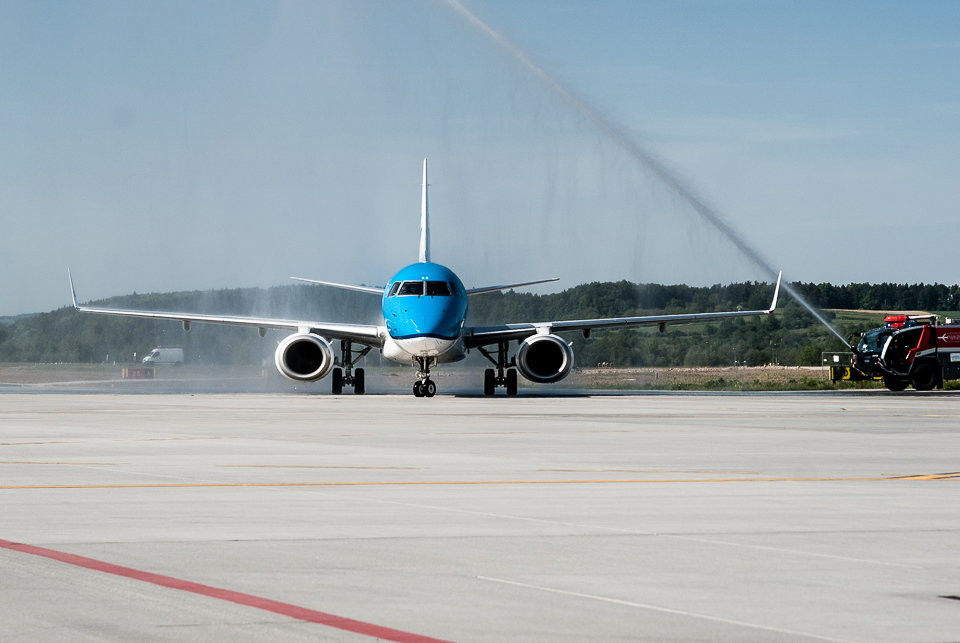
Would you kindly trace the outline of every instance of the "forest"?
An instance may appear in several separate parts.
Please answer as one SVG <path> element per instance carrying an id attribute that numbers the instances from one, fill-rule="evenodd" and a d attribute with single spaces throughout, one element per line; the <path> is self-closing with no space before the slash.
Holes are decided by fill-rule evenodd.
<path id="1" fill-rule="evenodd" d="M 54 311 L 0 320 L 0 362 L 62 363 L 135 362 L 156 346 L 182 346 L 189 361 L 223 365 L 268 363 L 283 332 L 271 331 L 262 339 L 256 329 L 196 324 L 186 333 L 178 322 L 83 314 L 68 306 Z M 785 365 L 817 365 L 825 352 L 846 350 L 840 340 L 790 297 L 783 294 L 777 312 L 769 317 L 725 320 L 718 322 L 669 326 L 663 334 L 654 328 L 595 331 L 589 338 L 570 333 L 579 366 L 703 366 L 780 364 Z M 587 283 L 553 294 L 491 293 L 471 297 L 468 324 L 481 324 L 767 308 L 773 292 L 769 283 L 748 282 L 704 287 L 617 282 Z M 276 318 L 378 324 L 380 299 L 374 295 L 311 285 L 290 285 L 261 289 L 257 288 L 126 295 L 93 303 L 100 306 L 271 317 Z M 845 337 L 879 326 L 883 312 L 910 310 L 946 314 L 960 309 L 960 286 L 935 284 L 832 284 L 794 283 L 794 287 Z"/>

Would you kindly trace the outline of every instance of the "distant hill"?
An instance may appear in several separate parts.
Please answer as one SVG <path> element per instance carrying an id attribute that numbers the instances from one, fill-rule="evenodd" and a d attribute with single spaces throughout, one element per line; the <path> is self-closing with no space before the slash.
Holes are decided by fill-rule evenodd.
<path id="1" fill-rule="evenodd" d="M 0 325 L 8 325 L 13 324 L 19 321 L 34 317 L 40 313 L 28 313 L 14 316 L 0 316 Z"/>

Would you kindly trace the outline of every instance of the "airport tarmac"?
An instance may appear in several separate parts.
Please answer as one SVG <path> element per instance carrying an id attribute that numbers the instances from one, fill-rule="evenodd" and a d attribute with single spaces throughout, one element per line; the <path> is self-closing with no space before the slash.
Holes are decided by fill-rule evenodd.
<path id="1" fill-rule="evenodd" d="M 960 394 L 807 394 L 503 397 L 264 394 L 72 394 L 7 391 L 0 398 L 0 629 L 4 641 L 152 640 L 501 641 L 960 641 Z"/>

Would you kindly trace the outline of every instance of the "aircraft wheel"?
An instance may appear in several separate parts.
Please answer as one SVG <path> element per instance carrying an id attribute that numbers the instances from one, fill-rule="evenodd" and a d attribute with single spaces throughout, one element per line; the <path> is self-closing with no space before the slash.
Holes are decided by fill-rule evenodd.
<path id="1" fill-rule="evenodd" d="M 420 381 L 416 381 L 413 386 L 413 393 L 415 397 L 424 397 L 424 392 Z"/>
<path id="2" fill-rule="evenodd" d="M 496 385 L 495 380 L 495 374 L 493 369 L 486 369 L 484 372 L 484 396 L 490 396 L 494 395 Z"/>
<path id="3" fill-rule="evenodd" d="M 913 370 L 912 381 L 913 385 L 916 390 L 931 390 L 936 387 L 937 381 L 937 373 L 932 364 L 924 362 L 916 365 Z"/>
<path id="4" fill-rule="evenodd" d="M 334 395 L 341 395 L 343 390 L 343 372 L 341 368 L 334 368 L 332 374 L 332 378 L 331 393 Z"/>
<path id="5" fill-rule="evenodd" d="M 908 381 L 904 379 L 892 377 L 884 377 L 883 380 L 885 387 L 892 391 L 902 391 L 908 386 Z"/>
<path id="6" fill-rule="evenodd" d="M 437 388 L 435 383 L 431 380 L 427 380 L 421 387 L 422 393 L 425 397 L 433 397 L 436 393 Z"/>
<path id="7" fill-rule="evenodd" d="M 506 391 L 508 396 L 516 396 L 518 391 L 518 387 L 517 370 L 512 368 L 507 370 L 506 377 Z"/>
<path id="8" fill-rule="evenodd" d="M 354 394 L 361 395 L 365 393 L 365 372 L 363 368 L 357 368 L 354 372 L 354 384 L 353 382 Z"/>

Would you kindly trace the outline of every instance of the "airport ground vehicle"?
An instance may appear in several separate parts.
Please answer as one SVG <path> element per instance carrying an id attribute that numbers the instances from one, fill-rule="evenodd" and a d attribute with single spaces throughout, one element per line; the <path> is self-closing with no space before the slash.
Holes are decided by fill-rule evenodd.
<path id="1" fill-rule="evenodd" d="M 150 365 L 171 364 L 181 364 L 184 360 L 184 355 L 182 347 L 156 347 L 147 355 L 142 359 L 142 363 Z"/>
<path id="2" fill-rule="evenodd" d="M 936 315 L 913 316 L 903 315 L 887 315 L 882 327 L 863 333 L 855 346 L 851 346 L 853 357 L 850 379 L 866 379 L 880 376 L 888 390 L 900 391 L 912 385 L 916 390 L 929 390 L 942 387 L 945 380 L 960 379 L 960 325 L 954 325 L 950 319 L 946 324 L 940 324 Z M 854 371 L 864 376 L 860 378 Z"/>

